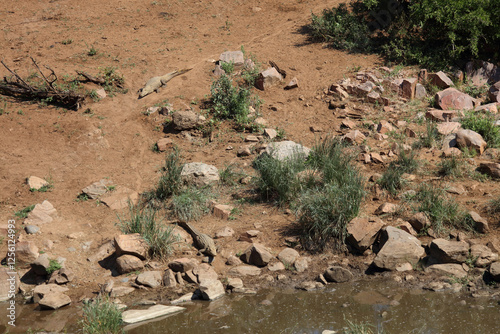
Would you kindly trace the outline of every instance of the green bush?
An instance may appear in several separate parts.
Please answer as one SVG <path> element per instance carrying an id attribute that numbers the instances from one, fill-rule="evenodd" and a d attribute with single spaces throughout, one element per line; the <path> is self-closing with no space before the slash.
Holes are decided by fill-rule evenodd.
<path id="1" fill-rule="evenodd" d="M 186 222 L 199 219 L 201 216 L 209 211 L 207 204 L 208 198 L 207 189 L 200 189 L 189 187 L 172 196 L 171 207 L 174 216 L 181 221 Z"/>
<path id="2" fill-rule="evenodd" d="M 107 298 L 99 297 L 92 301 L 83 303 L 83 319 L 79 321 L 82 326 L 84 334 L 113 334 L 124 333 L 121 327 L 122 323 L 122 316 L 121 312 L 116 305 Z"/>
<path id="3" fill-rule="evenodd" d="M 49 266 L 46 270 L 47 274 L 49 275 L 53 273 L 53 272 L 58 270 L 62 268 L 61 264 L 56 260 L 50 259 L 49 262 Z"/>
<path id="4" fill-rule="evenodd" d="M 176 236 L 172 233 L 174 225 L 164 226 L 158 218 L 156 209 L 149 207 L 142 208 L 129 204 L 129 218 L 125 220 L 118 216 L 119 222 L 119 227 L 123 233 L 128 234 L 139 233 L 149 246 L 149 253 L 152 258 L 161 258 L 170 255 L 172 252 L 172 245 L 177 241 Z"/>
<path id="5" fill-rule="evenodd" d="M 500 128 L 494 124 L 495 122 L 495 117 L 489 113 L 479 113 L 470 111 L 466 113 L 464 117 L 460 121 L 464 129 L 469 129 L 478 133 L 479 133 L 488 144 L 489 147 L 500 147 Z"/>

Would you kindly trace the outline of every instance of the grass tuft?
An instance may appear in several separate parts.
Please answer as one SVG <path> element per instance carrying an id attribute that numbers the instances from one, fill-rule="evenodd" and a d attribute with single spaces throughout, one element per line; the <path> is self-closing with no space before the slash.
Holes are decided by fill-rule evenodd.
<path id="1" fill-rule="evenodd" d="M 124 333 L 121 327 L 122 323 L 122 315 L 118 307 L 107 298 L 101 297 L 97 297 L 94 301 L 84 302 L 83 309 L 83 318 L 80 322 L 83 328 L 83 334 L 113 334 Z"/>
<path id="2" fill-rule="evenodd" d="M 198 220 L 201 216 L 209 211 L 207 203 L 209 197 L 207 189 L 199 189 L 191 187 L 187 187 L 181 192 L 172 196 L 171 205 L 172 212 L 175 217 L 180 220 L 184 222 L 190 222 L 188 221 Z"/>

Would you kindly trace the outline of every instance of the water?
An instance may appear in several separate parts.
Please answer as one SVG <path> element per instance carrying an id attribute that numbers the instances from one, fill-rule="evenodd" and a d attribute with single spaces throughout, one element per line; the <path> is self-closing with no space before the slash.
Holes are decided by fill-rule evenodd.
<path id="1" fill-rule="evenodd" d="M 279 333 L 320 333 L 324 330 L 340 330 L 347 325 L 347 321 L 368 323 L 388 334 L 413 333 L 434 334 L 459 334 L 500 333 L 500 306 L 497 301 L 489 297 L 475 298 L 449 292 L 431 292 L 418 289 L 411 290 L 403 288 L 391 281 L 381 280 L 371 280 L 345 284 L 330 284 L 325 289 L 312 292 L 272 290 L 260 292 L 256 295 L 230 295 L 213 302 L 194 302 L 183 305 L 187 308 L 185 312 L 173 315 L 161 320 L 139 325 L 125 327 L 129 334 L 197 333 L 225 333 L 229 334 L 252 333 L 272 334 Z M 15 329 L 9 328 L 10 333 L 25 333 L 27 328 L 37 329 L 60 330 L 65 327 L 68 333 L 77 332 L 78 308 L 74 307 L 48 312 L 33 311 L 36 305 L 25 305 L 16 322 L 23 325 Z M 3 332 L 4 317 L 3 304 L 1 304 L 0 332 Z"/>

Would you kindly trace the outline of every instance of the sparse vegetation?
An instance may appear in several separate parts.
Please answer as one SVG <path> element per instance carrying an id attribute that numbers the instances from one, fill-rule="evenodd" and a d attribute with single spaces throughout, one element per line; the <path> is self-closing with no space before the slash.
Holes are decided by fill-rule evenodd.
<path id="1" fill-rule="evenodd" d="M 225 166 L 225 168 L 220 170 L 219 172 L 220 182 L 221 184 L 229 186 L 233 186 L 237 184 L 239 179 L 240 179 L 245 175 L 243 171 L 238 171 L 236 165 L 234 164 L 230 164 Z"/>
<path id="2" fill-rule="evenodd" d="M 83 333 L 88 334 L 113 334 L 124 333 L 121 327 L 122 323 L 122 317 L 121 312 L 116 305 L 107 298 L 99 296 L 92 301 L 84 302 L 83 309 L 83 319 L 79 321 L 83 329 Z"/>
<path id="3" fill-rule="evenodd" d="M 207 203 L 209 196 L 208 189 L 199 189 L 192 187 L 187 187 L 177 194 L 172 196 L 171 205 L 172 212 L 174 216 L 178 219 L 182 221 L 187 222 L 194 220 L 198 220 L 201 216 L 209 211 Z"/>
<path id="4" fill-rule="evenodd" d="M 388 168 L 383 174 L 381 178 L 378 182 L 382 188 L 387 190 L 391 195 L 395 196 L 399 190 L 403 188 L 405 182 L 402 178 L 404 173 L 411 173 L 418 169 L 419 164 L 415 157 L 415 152 L 407 153 L 402 149 L 397 160 L 390 163 Z"/>
<path id="5" fill-rule="evenodd" d="M 461 159 L 454 156 L 443 159 L 438 165 L 438 174 L 442 176 L 446 176 L 455 178 L 462 177 L 466 172 L 466 167 L 465 161 Z"/>
<path id="6" fill-rule="evenodd" d="M 172 252 L 172 245 L 177 241 L 176 236 L 172 233 L 173 229 L 173 225 L 165 226 L 158 217 L 158 212 L 155 208 L 147 207 L 142 208 L 129 203 L 129 219 L 123 219 L 118 215 L 119 222 L 118 225 L 121 231 L 126 234 L 139 233 L 147 243 L 149 247 L 149 253 L 151 257 L 160 259 L 171 254 Z"/>
<path id="7" fill-rule="evenodd" d="M 489 147 L 493 147 L 497 148 L 500 147 L 500 127 L 495 126 L 495 117 L 489 113 L 480 113 L 471 111 L 466 113 L 464 117 L 460 121 L 464 129 L 469 129 L 474 131 L 480 134 L 487 143 Z"/>
<path id="8" fill-rule="evenodd" d="M 58 270 L 62 268 L 61 264 L 56 260 L 52 259 L 51 258 L 49 262 L 49 266 L 46 270 L 47 274 L 49 275 L 53 273 L 53 272 Z"/>
<path id="9" fill-rule="evenodd" d="M 22 219 L 27 218 L 28 214 L 34 209 L 35 205 L 30 205 L 32 206 L 28 206 L 21 210 L 14 213 L 16 214 L 13 214 L 17 217 Z"/>

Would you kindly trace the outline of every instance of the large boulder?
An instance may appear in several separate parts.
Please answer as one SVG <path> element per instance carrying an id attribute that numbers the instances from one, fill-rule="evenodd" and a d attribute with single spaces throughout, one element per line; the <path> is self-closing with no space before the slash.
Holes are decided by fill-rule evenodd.
<path id="1" fill-rule="evenodd" d="M 460 264 L 447 263 L 445 264 L 435 264 L 425 268 L 425 272 L 428 273 L 434 273 L 441 276 L 455 276 L 453 277 L 461 278 L 467 276 L 467 273 Z"/>
<path id="2" fill-rule="evenodd" d="M 200 119 L 199 115 L 192 110 L 188 109 L 183 111 L 178 111 L 172 114 L 172 122 L 174 129 L 182 131 L 183 130 L 189 130 L 194 128 L 198 126 Z"/>
<path id="3" fill-rule="evenodd" d="M 282 263 L 290 265 L 293 265 L 299 256 L 300 256 L 298 252 L 295 250 L 291 248 L 285 248 L 278 254 L 278 258 Z"/>
<path id="4" fill-rule="evenodd" d="M 470 110 L 474 109 L 474 98 L 466 94 L 461 92 L 454 88 L 449 88 L 437 93 L 435 97 L 436 102 L 439 107 L 444 110 L 464 110 L 462 109 Z"/>
<path id="5" fill-rule="evenodd" d="M 474 85 L 479 87 L 499 81 L 500 81 L 500 68 L 494 64 L 484 61 L 478 60 L 480 61 L 471 61 L 466 64 L 466 76 L 472 83 Z"/>
<path id="6" fill-rule="evenodd" d="M 399 267 L 409 262 L 412 266 L 417 263 L 425 253 L 425 251 L 418 239 L 410 234 L 404 231 L 391 226 L 387 226 L 381 230 L 381 248 L 374 260 L 374 265 L 380 268 L 390 270 L 395 270 Z"/>
<path id="7" fill-rule="evenodd" d="M 487 145 L 482 136 L 476 132 L 472 130 L 466 129 L 459 129 L 456 134 L 456 141 L 459 148 L 466 148 L 473 149 L 481 155 L 484 151 Z"/>
<path id="8" fill-rule="evenodd" d="M 498 261 L 499 256 L 498 253 L 496 253 L 490 250 L 490 248 L 484 245 L 479 244 L 475 244 L 471 246 L 470 251 L 470 255 L 475 261 L 474 265 L 478 267 L 486 267 L 492 263 L 493 262 Z"/>
<path id="9" fill-rule="evenodd" d="M 214 166 L 199 162 L 192 162 L 184 165 L 181 172 L 181 176 L 182 180 L 186 183 L 191 184 L 198 186 L 204 186 L 213 184 L 218 182 L 220 178 L 218 169 Z"/>
<path id="10" fill-rule="evenodd" d="M 347 282 L 353 279 L 353 275 L 349 270 L 339 266 L 332 266 L 328 268 L 327 268 L 324 273 L 323 275 L 326 280 L 330 282 L 340 283 Z"/>
<path id="11" fill-rule="evenodd" d="M 117 271 L 121 274 L 125 274 L 131 272 L 142 270 L 144 268 L 144 264 L 143 263 L 138 257 L 131 255 L 126 254 L 121 256 L 116 259 Z"/>
<path id="12" fill-rule="evenodd" d="M 282 161 L 289 159 L 295 156 L 299 156 L 305 159 L 309 156 L 310 150 L 309 148 L 303 146 L 292 141 L 284 141 L 280 142 L 275 142 L 271 143 L 267 146 L 265 152 L 262 154 L 268 154 L 273 158 Z"/>
<path id="13" fill-rule="evenodd" d="M 259 244 L 253 244 L 247 248 L 242 255 L 241 258 L 245 263 L 261 267 L 267 265 L 273 257 L 273 256 L 263 245 Z"/>
<path id="14" fill-rule="evenodd" d="M 430 253 L 429 255 L 434 258 L 440 263 L 464 263 L 469 255 L 469 243 L 462 241 L 451 241 L 440 238 L 433 240 L 429 247 Z"/>
<path id="15" fill-rule="evenodd" d="M 211 301 L 219 298 L 225 295 L 225 290 L 223 284 L 218 280 L 205 280 L 200 283 L 199 289 L 204 300 L 209 300 Z"/>
<path id="16" fill-rule="evenodd" d="M 429 79 L 430 83 L 442 89 L 446 89 L 454 85 L 452 81 L 444 72 L 440 71 L 438 72 L 433 74 L 429 74 L 428 77 L 428 81 Z"/>
<path id="17" fill-rule="evenodd" d="M 133 234 L 129 234 L 116 236 L 114 240 L 116 249 L 117 256 L 124 254 L 129 254 L 137 257 L 143 260 L 147 258 L 149 246 L 139 233 L 135 233 Z"/>
<path id="18" fill-rule="evenodd" d="M 381 219 L 377 218 L 362 218 L 356 217 L 349 222 L 347 226 L 348 237 L 346 241 L 352 246 L 356 248 L 358 251 L 363 252 L 371 246 L 375 241 L 378 235 L 380 230 L 385 224 Z"/>

